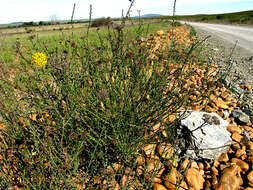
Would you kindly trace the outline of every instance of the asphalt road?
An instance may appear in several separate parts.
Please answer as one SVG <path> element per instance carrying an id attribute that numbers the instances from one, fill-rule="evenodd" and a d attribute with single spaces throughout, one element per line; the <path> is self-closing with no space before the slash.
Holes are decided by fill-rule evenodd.
<path id="1" fill-rule="evenodd" d="M 248 52 L 253 54 L 253 27 L 247 26 L 236 26 L 228 25 L 214 24 L 200 23 L 190 22 L 186 22 L 186 23 L 191 25 L 197 30 L 203 30 L 220 39 L 224 40 L 229 43 L 234 44 L 238 41 L 237 45 L 241 48 Z"/>

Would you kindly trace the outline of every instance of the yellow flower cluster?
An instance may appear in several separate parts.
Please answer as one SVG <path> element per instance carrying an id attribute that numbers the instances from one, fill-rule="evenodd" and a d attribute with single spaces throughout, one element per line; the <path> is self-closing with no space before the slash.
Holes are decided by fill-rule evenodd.
<path id="1" fill-rule="evenodd" d="M 40 52 L 35 52 L 37 53 L 34 53 L 32 57 L 32 62 L 31 60 L 32 64 L 33 64 L 37 65 L 41 67 L 45 66 L 47 63 L 47 58 L 45 54 Z"/>

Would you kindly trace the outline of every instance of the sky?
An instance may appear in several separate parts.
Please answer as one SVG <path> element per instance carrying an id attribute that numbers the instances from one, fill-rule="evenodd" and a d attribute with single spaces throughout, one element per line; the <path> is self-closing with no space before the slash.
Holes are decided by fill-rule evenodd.
<path id="1" fill-rule="evenodd" d="M 56 19 L 63 20 L 67 20 L 71 18 L 72 10 L 74 3 L 76 3 L 76 7 L 74 19 L 83 19 L 89 17 L 89 5 L 92 4 L 92 18 L 107 17 L 107 16 L 114 17 L 120 17 L 122 13 L 122 8 L 126 12 L 130 4 L 129 0 L 0 0 L 2 2 L 0 8 L 0 24 L 23 21 L 25 22 L 34 21 L 46 21 Z M 253 10 L 253 0 L 177 0 L 177 6 L 176 11 L 177 15 L 200 14 L 206 14 L 225 13 L 249 10 Z M 138 14 L 137 10 L 141 10 L 141 15 L 153 13 L 156 14 L 171 15 L 173 7 L 173 0 L 136 0 L 130 15 L 135 16 Z"/>

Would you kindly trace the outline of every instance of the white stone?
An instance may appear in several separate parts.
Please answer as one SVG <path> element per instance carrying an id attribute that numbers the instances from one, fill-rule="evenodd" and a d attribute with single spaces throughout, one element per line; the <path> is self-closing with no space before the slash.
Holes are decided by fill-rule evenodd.
<path id="1" fill-rule="evenodd" d="M 179 114 L 183 117 L 181 120 L 181 125 L 179 128 L 178 132 L 189 131 L 189 136 L 188 140 L 190 140 L 191 147 L 186 147 L 187 150 L 184 152 L 191 152 L 191 154 L 185 156 L 194 157 L 192 151 L 193 149 L 195 153 L 197 158 L 211 159 L 213 160 L 218 158 L 222 153 L 227 153 L 228 149 L 232 142 L 231 135 L 227 130 L 228 122 L 222 119 L 219 115 L 215 113 L 211 113 L 199 112 L 189 110 L 189 111 L 182 112 Z M 186 130 L 183 128 L 187 128 Z"/>

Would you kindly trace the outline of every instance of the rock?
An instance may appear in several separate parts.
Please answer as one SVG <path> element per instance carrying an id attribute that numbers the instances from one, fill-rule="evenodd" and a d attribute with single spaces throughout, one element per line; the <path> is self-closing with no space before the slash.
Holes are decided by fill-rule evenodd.
<path id="1" fill-rule="evenodd" d="M 224 111 L 222 112 L 223 114 L 223 118 L 226 119 L 228 118 L 230 114 L 229 113 L 228 111 Z"/>
<path id="2" fill-rule="evenodd" d="M 229 166 L 226 165 L 224 164 L 221 164 L 220 167 L 220 171 L 222 171 Z"/>
<path id="3" fill-rule="evenodd" d="M 232 143 L 232 148 L 236 150 L 240 149 L 241 147 L 239 143 L 234 141 Z"/>
<path id="4" fill-rule="evenodd" d="M 217 160 L 214 160 L 213 165 L 213 166 L 217 168 L 220 164 L 221 163 Z"/>
<path id="5" fill-rule="evenodd" d="M 253 132 L 253 128 L 248 126 L 247 126 L 242 127 L 248 132 Z"/>
<path id="6" fill-rule="evenodd" d="M 235 118 L 239 125 L 240 124 L 247 124 L 249 121 L 249 116 L 243 112 L 239 110 L 233 110 L 232 113 L 233 117 Z"/>
<path id="7" fill-rule="evenodd" d="M 136 159 L 136 164 L 137 162 L 139 166 L 143 166 L 145 162 L 145 158 L 142 156 L 138 156 Z"/>
<path id="8" fill-rule="evenodd" d="M 242 185 L 243 182 L 241 177 L 240 176 L 240 172 L 241 170 L 239 166 L 235 165 L 234 166 L 224 169 L 222 176 L 221 176 L 219 184 L 216 186 L 215 187 L 216 190 L 238 190 L 240 185 Z"/>
<path id="9" fill-rule="evenodd" d="M 218 107 L 222 109 L 228 109 L 229 108 L 226 102 L 225 102 L 220 98 L 216 98 L 218 99 L 214 99 L 213 101 L 216 105 Z"/>
<path id="10" fill-rule="evenodd" d="M 190 168 L 191 167 L 192 168 L 199 169 L 198 164 L 194 161 L 192 161 L 191 164 Z"/>
<path id="11" fill-rule="evenodd" d="M 234 152 L 232 148 L 230 146 L 227 153 L 230 154 L 234 154 Z"/>
<path id="12" fill-rule="evenodd" d="M 181 147 L 181 151 L 185 152 L 186 156 L 195 159 L 201 159 L 199 158 L 215 160 L 223 153 L 227 153 L 228 149 L 231 144 L 232 140 L 230 137 L 231 134 L 226 130 L 227 125 L 228 127 L 228 122 L 222 119 L 218 114 L 214 113 L 210 113 L 191 111 L 187 111 L 179 113 L 183 118 L 180 126 L 177 130 Z"/>
<path id="13" fill-rule="evenodd" d="M 147 157 L 153 157 L 155 154 L 156 144 L 148 144 L 146 145 L 142 148 L 145 153 Z"/>
<path id="14" fill-rule="evenodd" d="M 176 159 L 168 159 L 170 160 L 166 160 L 166 161 L 162 163 L 169 168 L 175 167 L 176 169 L 178 167 L 178 163 Z"/>
<path id="15" fill-rule="evenodd" d="M 151 158 L 152 159 L 147 159 L 146 171 L 149 173 L 151 172 L 160 171 L 163 167 L 163 165 L 160 161 L 160 160 L 155 159 Z"/>
<path id="16" fill-rule="evenodd" d="M 188 187 L 185 181 L 182 181 L 180 187 L 179 186 L 178 190 L 183 190 L 188 189 Z"/>
<path id="17" fill-rule="evenodd" d="M 252 150 L 253 150 L 253 142 L 252 141 L 248 141 L 247 145 L 247 149 Z"/>
<path id="18" fill-rule="evenodd" d="M 217 176 L 219 173 L 219 172 L 214 166 L 211 168 L 212 174 L 213 175 Z"/>
<path id="19" fill-rule="evenodd" d="M 178 173 L 176 169 L 177 168 L 173 168 L 169 171 L 171 172 L 167 174 L 164 176 L 164 183 L 167 188 L 172 190 L 175 189 L 176 189 L 176 185 L 177 181 Z"/>
<path id="20" fill-rule="evenodd" d="M 246 148 L 244 145 L 242 148 L 237 150 L 235 155 L 238 159 L 239 158 L 243 155 L 246 155 Z"/>
<path id="21" fill-rule="evenodd" d="M 210 182 L 211 181 L 206 180 L 204 185 L 205 187 L 205 189 L 203 190 L 211 190 L 211 186 L 212 186 Z"/>
<path id="22" fill-rule="evenodd" d="M 213 175 L 212 178 L 212 184 L 214 187 L 217 183 L 218 185 L 218 180 L 216 175 Z"/>
<path id="23" fill-rule="evenodd" d="M 227 153 L 223 153 L 223 155 L 222 153 L 218 159 L 219 162 L 225 162 L 229 161 L 228 154 Z"/>
<path id="24" fill-rule="evenodd" d="M 253 169 L 247 176 L 248 182 L 252 184 L 253 184 Z"/>
<path id="25" fill-rule="evenodd" d="M 204 169 L 207 170 L 210 168 L 211 168 L 211 166 L 209 162 L 205 161 L 204 165 Z"/>
<path id="26" fill-rule="evenodd" d="M 247 158 L 247 162 L 253 164 L 253 157 L 251 156 Z"/>
<path id="27" fill-rule="evenodd" d="M 169 159 L 173 156 L 174 152 L 174 150 L 171 144 L 165 143 L 157 145 L 157 151 L 160 156 L 165 159 Z"/>
<path id="28" fill-rule="evenodd" d="M 166 190 L 166 186 L 165 188 L 163 185 L 156 183 L 155 183 L 153 187 L 153 190 Z"/>
<path id="29" fill-rule="evenodd" d="M 203 170 L 204 168 L 204 164 L 202 162 L 198 162 L 198 166 L 200 170 Z"/>
<path id="30" fill-rule="evenodd" d="M 240 143 L 243 138 L 244 137 L 239 134 L 240 133 L 234 132 L 232 136 L 232 139 L 239 143 Z"/>
<path id="31" fill-rule="evenodd" d="M 189 159 L 185 159 L 180 165 L 180 169 L 182 170 L 186 170 L 186 169 L 190 163 L 190 160 Z"/>
<path id="32" fill-rule="evenodd" d="M 248 163 L 246 163 L 246 162 L 241 160 L 237 158 L 233 158 L 232 157 L 231 162 L 236 164 L 237 165 L 244 171 L 248 171 L 249 167 Z"/>
<path id="33" fill-rule="evenodd" d="M 244 131 L 239 127 L 235 125 L 229 125 L 227 128 L 228 131 L 232 133 L 235 133 L 236 132 L 240 134 Z"/>
<path id="34" fill-rule="evenodd" d="M 189 187 L 191 187 L 196 190 L 198 190 L 203 189 L 203 185 L 205 180 L 204 179 L 202 175 L 200 175 L 200 173 L 197 169 L 193 168 L 190 168 L 187 172 L 185 176 L 186 180 L 187 184 L 188 182 Z"/>

